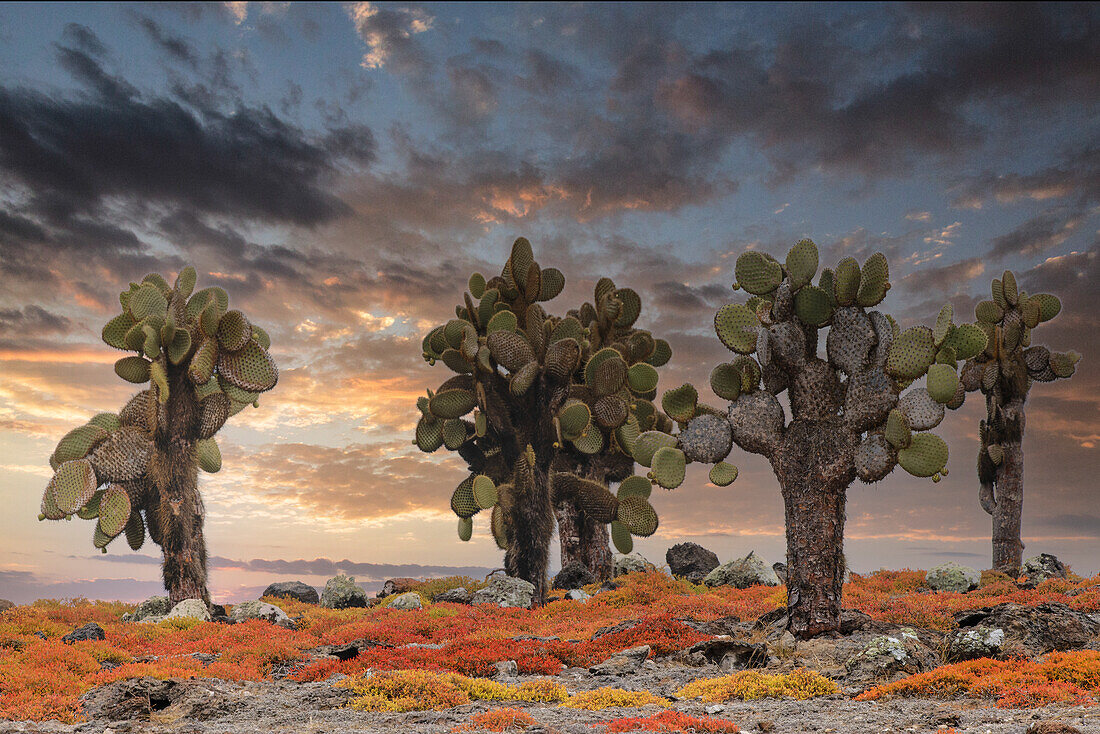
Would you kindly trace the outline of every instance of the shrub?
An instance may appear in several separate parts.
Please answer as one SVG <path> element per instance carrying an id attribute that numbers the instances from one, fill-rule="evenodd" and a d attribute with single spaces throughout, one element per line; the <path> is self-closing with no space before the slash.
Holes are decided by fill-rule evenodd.
<path id="1" fill-rule="evenodd" d="M 696 680 L 681 688 L 676 695 L 682 698 L 698 698 L 709 703 L 738 699 L 749 700 L 761 698 L 791 698 L 799 700 L 836 693 L 840 689 L 833 681 L 814 671 L 799 668 L 787 674 L 768 674 L 753 670 L 745 670 L 720 678 Z"/>
<path id="2" fill-rule="evenodd" d="M 666 707 L 672 705 L 669 700 L 659 697 L 647 691 L 630 691 L 618 688 L 602 687 L 596 690 L 580 692 L 571 696 L 561 707 L 589 710 L 600 710 L 613 707 L 640 707 L 650 705 Z"/>
<path id="3" fill-rule="evenodd" d="M 674 711 L 665 711 L 648 717 L 633 717 L 616 719 L 599 725 L 605 728 L 607 734 L 637 731 L 707 733 L 736 733 L 742 731 L 735 723 L 729 720 L 707 717 L 697 717 Z"/>
<path id="4" fill-rule="evenodd" d="M 513 708 L 497 708 L 472 716 L 469 723 L 453 728 L 452 732 L 479 731 L 504 732 L 509 731 L 521 731 L 530 726 L 539 724 L 536 720 L 526 712 L 521 709 Z"/>

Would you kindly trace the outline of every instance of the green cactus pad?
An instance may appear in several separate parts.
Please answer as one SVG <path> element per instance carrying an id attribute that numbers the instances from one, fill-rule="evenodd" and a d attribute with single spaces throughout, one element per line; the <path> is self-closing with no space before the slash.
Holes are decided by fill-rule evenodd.
<path id="1" fill-rule="evenodd" d="M 100 503 L 105 492 L 105 489 L 98 489 L 86 503 L 82 507 L 77 510 L 76 515 L 80 518 L 86 520 L 98 519 Z M 55 520 L 60 518 L 51 518 Z"/>
<path id="2" fill-rule="evenodd" d="M 861 275 L 858 263 L 853 257 L 847 257 L 839 261 L 834 277 L 836 303 L 841 306 L 850 306 L 856 301 L 861 283 Z"/>
<path id="3" fill-rule="evenodd" d="M 150 324 L 143 324 L 142 329 L 145 336 L 141 351 L 147 357 L 151 359 L 156 359 L 159 355 L 161 345 L 158 331 Z"/>
<path id="4" fill-rule="evenodd" d="M 90 423 L 71 430 L 59 442 L 52 455 L 52 459 L 59 465 L 67 462 L 85 457 L 93 448 L 108 438 L 109 432 L 101 426 Z"/>
<path id="5" fill-rule="evenodd" d="M 663 339 L 655 339 L 655 347 L 653 353 L 644 361 L 655 367 L 660 367 L 666 364 L 671 358 L 672 354 L 672 350 L 668 342 Z"/>
<path id="6" fill-rule="evenodd" d="M 886 372 L 894 377 L 911 380 L 922 376 L 934 361 L 936 352 L 932 330 L 924 326 L 916 326 L 908 329 L 897 338 L 892 345 L 886 362 Z"/>
<path id="7" fill-rule="evenodd" d="M 947 444 L 937 435 L 930 433 L 917 433 L 912 436 L 912 440 L 908 447 L 898 450 L 898 463 L 910 474 L 917 477 L 930 477 L 939 473 L 943 473 L 947 463 L 949 454 Z"/>
<path id="8" fill-rule="evenodd" d="M 128 308 L 135 321 L 140 321 L 149 316 L 163 316 L 167 310 L 167 301 L 161 289 L 150 283 L 141 286 L 130 298 Z"/>
<path id="9" fill-rule="evenodd" d="M 204 471 L 210 473 L 215 473 L 220 470 L 222 462 L 221 452 L 214 438 L 209 438 L 196 441 L 195 446 L 195 455 L 198 460 L 200 468 Z"/>
<path id="10" fill-rule="evenodd" d="M 643 362 L 631 366 L 627 372 L 627 381 L 631 390 L 636 393 L 647 393 L 655 389 L 657 385 L 659 377 L 656 369 L 652 366 Z"/>
<path id="11" fill-rule="evenodd" d="M 114 369 L 117 375 L 126 381 L 137 384 L 143 383 L 149 381 L 150 377 L 150 362 L 142 357 L 138 356 L 130 356 L 119 359 L 115 364 Z"/>
<path id="12" fill-rule="evenodd" d="M 989 324 L 995 324 L 1000 322 L 1004 315 L 1004 310 L 993 301 L 980 301 L 975 308 L 975 315 L 978 321 Z"/>
<path id="13" fill-rule="evenodd" d="M 822 326 L 830 319 L 833 309 L 828 295 L 825 290 L 817 286 L 807 285 L 799 290 L 794 296 L 794 307 L 796 315 L 803 323 L 815 326 Z"/>
<path id="14" fill-rule="evenodd" d="M 1038 303 L 1039 307 L 1039 318 L 1040 322 L 1046 322 L 1058 315 L 1061 309 L 1061 302 L 1057 297 L 1051 294 L 1043 293 L 1032 295 L 1030 298 Z"/>
<path id="15" fill-rule="evenodd" d="M 126 426 L 113 433 L 90 453 L 88 458 L 94 470 L 99 483 L 129 481 L 139 479 L 147 473 L 152 450 L 152 442 L 144 430 Z"/>
<path id="16" fill-rule="evenodd" d="M 758 363 L 753 358 L 739 354 L 732 362 L 733 366 L 741 373 L 741 394 L 755 391 L 759 385 L 762 375 L 761 369 Z"/>
<path id="17" fill-rule="evenodd" d="M 475 272 L 469 277 L 468 286 L 470 292 L 474 298 L 481 299 L 486 289 L 486 281 L 483 275 L 480 273 Z"/>
<path id="18" fill-rule="evenodd" d="M 443 421 L 442 432 L 444 444 L 448 450 L 456 450 L 465 443 L 467 436 L 466 424 L 462 420 L 456 419 L 452 419 Z"/>
<path id="19" fill-rule="evenodd" d="M 595 402 L 592 407 L 592 416 L 599 425 L 608 428 L 616 428 L 623 424 L 629 416 L 629 407 L 618 395 L 605 395 Z"/>
<path id="20" fill-rule="evenodd" d="M 1051 369 L 1058 378 L 1070 378 L 1075 372 L 1075 366 L 1080 357 L 1076 352 L 1069 352 L 1065 353 L 1050 353 L 1049 364 Z"/>
<path id="21" fill-rule="evenodd" d="M 710 377 L 710 384 L 713 392 L 722 399 L 733 401 L 737 399 L 740 394 L 741 382 L 741 371 L 731 362 L 717 365 L 712 371 Z"/>
<path id="22" fill-rule="evenodd" d="M 490 526 L 495 543 L 500 550 L 507 550 L 508 546 L 506 531 L 506 526 L 503 513 L 499 504 L 493 508 L 491 515 Z M 501 489 L 503 494 L 503 486 Z"/>
<path id="23" fill-rule="evenodd" d="M 568 402 L 559 413 L 558 417 L 560 422 L 563 438 L 570 441 L 578 439 L 588 428 L 591 420 L 591 413 L 587 405 L 579 401 Z"/>
<path id="24" fill-rule="evenodd" d="M 987 335 L 980 327 L 973 324 L 963 324 L 954 328 L 943 342 L 943 347 L 954 349 L 956 358 L 960 360 L 970 359 L 981 353 L 986 348 Z"/>
<path id="25" fill-rule="evenodd" d="M 106 553 L 106 547 L 118 536 L 109 536 L 103 533 L 99 526 L 97 524 L 93 532 L 93 544 L 95 548 L 102 549 L 103 553 Z"/>
<path id="26" fill-rule="evenodd" d="M 130 548 L 135 551 L 140 550 L 145 540 L 145 525 L 140 512 L 134 510 L 124 529 L 127 542 Z"/>
<path id="27" fill-rule="evenodd" d="M 179 297 L 183 299 L 187 299 L 193 291 L 197 280 L 197 273 L 193 266 L 187 265 L 179 272 L 175 281 L 174 289 Z"/>
<path id="28" fill-rule="evenodd" d="M 457 531 L 459 539 L 464 542 L 468 542 L 472 538 L 473 526 L 472 518 L 462 518 L 460 517 L 457 522 Z"/>
<path id="29" fill-rule="evenodd" d="M 750 354 L 755 351 L 757 338 L 756 328 L 761 324 L 755 313 L 743 304 L 727 304 L 719 309 L 715 317 L 714 324 L 717 335 L 722 342 L 728 349 L 741 354 Z"/>
<path id="30" fill-rule="evenodd" d="M 698 403 L 698 392 L 689 382 L 679 387 L 665 392 L 662 398 L 662 408 L 669 417 L 680 423 L 685 423 L 693 417 Z"/>
<path id="31" fill-rule="evenodd" d="M 91 425 L 100 427 L 109 433 L 118 430 L 121 424 L 119 416 L 113 413 L 106 412 L 95 415 L 87 422 Z"/>
<path id="32" fill-rule="evenodd" d="M 587 431 L 587 432 L 573 441 L 574 446 L 583 453 L 591 455 L 599 453 L 603 448 L 605 444 L 604 438 L 602 432 L 593 425 Z"/>
<path id="33" fill-rule="evenodd" d="M 1003 297 L 1009 306 L 1017 306 L 1019 294 L 1017 287 L 1016 279 L 1011 271 L 1005 270 L 1001 280 Z"/>
<path id="34" fill-rule="evenodd" d="M 47 486 L 46 493 L 51 495 L 56 506 L 64 516 L 75 512 L 91 499 L 99 484 L 91 463 L 85 458 L 62 463 Z"/>
<path id="35" fill-rule="evenodd" d="M 732 484 L 736 479 L 738 475 L 738 467 L 723 461 L 716 464 L 712 467 L 709 473 L 709 481 L 717 486 L 723 487 Z"/>
<path id="36" fill-rule="evenodd" d="M 474 476 L 472 475 L 460 483 L 452 495 L 451 502 L 451 510 L 460 518 L 466 518 L 471 517 L 479 512 L 481 508 L 478 505 L 473 492 L 473 488 Z"/>
<path id="37" fill-rule="evenodd" d="M 457 350 L 449 348 L 442 353 L 441 358 L 444 364 L 453 371 L 458 374 L 467 374 L 472 373 L 473 369 L 469 361 Z"/>
<path id="38" fill-rule="evenodd" d="M 541 283 L 539 292 L 536 300 L 543 302 L 551 300 L 560 294 L 565 285 L 565 278 L 561 271 L 556 268 L 546 268 L 541 271 Z"/>
<path id="39" fill-rule="evenodd" d="M 926 385 L 929 394 L 937 403 L 946 404 L 954 398 L 958 382 L 958 377 L 954 365 L 937 364 L 930 365 L 927 372 Z"/>
<path id="40" fill-rule="evenodd" d="M 218 323 L 216 336 L 220 347 L 227 351 L 234 352 L 243 348 L 252 337 L 252 327 L 248 320 L 243 313 L 237 310 L 229 310 L 225 314 Z"/>
<path id="41" fill-rule="evenodd" d="M 622 309 L 615 321 L 615 325 L 620 328 L 626 329 L 631 327 L 635 323 L 641 312 L 642 306 L 641 298 L 633 289 L 627 288 L 623 288 L 616 291 L 616 296 L 622 303 Z"/>
<path id="42" fill-rule="evenodd" d="M 941 309 L 937 317 L 936 324 L 933 330 L 933 339 L 936 346 L 939 346 L 943 344 L 953 329 L 953 306 L 949 301 Z"/>
<path id="43" fill-rule="evenodd" d="M 637 475 L 632 475 L 622 481 L 617 491 L 617 496 L 620 501 L 628 497 L 635 496 L 647 499 L 651 496 L 652 488 L 651 482 L 645 478 Z"/>
<path id="44" fill-rule="evenodd" d="M 128 332 L 137 324 L 129 312 L 125 311 L 123 313 L 110 320 L 103 328 L 101 335 L 104 342 L 113 347 L 119 349 L 128 349 L 125 339 Z"/>
<path id="45" fill-rule="evenodd" d="M 820 288 L 826 292 L 831 306 L 836 307 L 838 304 L 836 300 L 835 272 L 829 268 L 825 268 L 822 272 L 818 284 Z"/>
<path id="46" fill-rule="evenodd" d="M 440 419 L 447 419 L 460 418 L 468 413 L 476 407 L 477 403 L 475 395 L 470 391 L 459 389 L 449 389 L 436 394 L 430 399 L 429 409 L 433 416 Z"/>
<path id="47" fill-rule="evenodd" d="M 269 350 L 271 345 L 271 339 L 267 332 L 260 327 L 252 323 L 252 338 L 262 347 L 266 350 Z"/>
<path id="48" fill-rule="evenodd" d="M 885 431 L 885 436 L 888 442 L 896 448 L 900 449 L 905 448 L 910 444 L 912 436 L 908 420 L 905 414 L 901 411 L 897 409 L 892 409 L 888 415 Z"/>
<path id="49" fill-rule="evenodd" d="M 506 330 L 498 330 L 490 333 L 487 342 L 490 351 L 494 359 L 502 366 L 510 372 L 517 372 L 526 365 L 535 360 L 535 354 L 528 340 L 518 333 Z M 512 312 L 500 312 L 503 314 Z"/>
<path id="50" fill-rule="evenodd" d="M 192 342 L 190 332 L 185 329 L 176 329 L 172 339 L 166 346 L 166 353 L 170 362 L 174 365 L 178 365 L 184 360 L 191 349 Z"/>
<path id="51" fill-rule="evenodd" d="M 161 293 L 167 297 L 171 292 L 171 288 L 163 276 L 158 273 L 149 273 L 142 280 L 142 285 L 146 284 L 150 284 L 157 288 Z"/>
<path id="52" fill-rule="evenodd" d="M 585 381 L 595 395 L 606 396 L 617 392 L 623 387 L 627 374 L 627 365 L 617 350 L 608 348 L 601 350 L 589 360 L 585 368 Z"/>
<path id="53" fill-rule="evenodd" d="M 192 383 L 197 385 L 206 384 L 212 377 L 218 354 L 218 345 L 215 339 L 208 337 L 204 337 L 192 357 L 188 366 L 188 376 Z"/>
<path id="54" fill-rule="evenodd" d="M 523 366 L 520 370 L 513 375 L 509 381 L 509 389 L 512 395 L 517 396 L 525 394 L 540 373 L 542 368 L 537 362 L 532 361 Z"/>
<path id="55" fill-rule="evenodd" d="M 229 382 L 242 390 L 257 393 L 272 389 L 278 381 L 278 369 L 273 358 L 253 339 L 237 352 L 219 352 L 217 363 L 219 374 L 223 375 Z"/>
<path id="56" fill-rule="evenodd" d="M 628 554 L 633 551 L 633 540 L 631 536 L 630 531 L 624 524 L 616 520 L 611 523 L 611 538 L 615 548 L 619 553 Z"/>
<path id="57" fill-rule="evenodd" d="M 686 458 L 683 452 L 676 448 L 666 446 L 658 449 L 652 456 L 652 478 L 661 486 L 667 489 L 674 489 L 684 482 Z"/>
<path id="58" fill-rule="evenodd" d="M 632 534 L 641 537 L 647 537 L 656 532 L 659 523 L 657 515 L 647 499 L 633 495 L 622 498 L 618 503 L 617 520 L 627 527 Z"/>
<path id="59" fill-rule="evenodd" d="M 887 259 L 882 253 L 874 253 L 865 261 L 861 270 L 860 279 L 856 300 L 859 306 L 867 308 L 875 306 L 883 300 L 889 287 L 889 271 Z"/>
<path id="60" fill-rule="evenodd" d="M 615 436 L 623 452 L 629 455 L 632 453 L 635 443 L 640 435 L 640 429 L 639 424 L 635 416 L 630 415 L 627 420 L 615 429 Z"/>
<path id="61" fill-rule="evenodd" d="M 126 491 L 120 486 L 116 484 L 110 484 L 107 488 L 100 502 L 99 515 L 97 527 L 107 538 L 113 538 L 122 533 L 129 521 L 132 511 L 131 501 Z"/>
<path id="62" fill-rule="evenodd" d="M 786 257 L 786 269 L 792 284 L 795 288 L 799 288 L 811 282 L 817 271 L 819 263 L 819 254 L 816 246 L 810 239 L 805 239 L 798 242 L 788 253 Z"/>
<path id="63" fill-rule="evenodd" d="M 778 263 L 759 252 L 749 251 L 741 254 L 736 261 L 735 270 L 735 275 L 738 285 L 750 294 L 759 295 L 769 293 L 775 289 L 782 280 L 783 276 L 782 268 Z"/>
<path id="64" fill-rule="evenodd" d="M 991 284 L 991 293 L 993 300 L 997 306 L 1004 310 L 1009 307 L 1004 291 L 1003 282 L 999 279 L 994 278 Z"/>
<path id="65" fill-rule="evenodd" d="M 578 342 L 582 340 L 584 336 L 584 328 L 576 318 L 571 317 L 567 317 L 560 320 L 554 327 L 551 332 L 548 340 L 550 344 L 565 339 L 572 339 Z"/>
<path id="66" fill-rule="evenodd" d="M 60 520 L 65 518 L 67 515 L 58 508 L 55 488 L 52 479 L 43 494 L 40 506 L 40 511 L 39 520 Z"/>
<path id="67" fill-rule="evenodd" d="M 489 509 L 497 504 L 499 497 L 497 488 L 492 479 L 485 475 L 476 475 L 473 480 L 471 489 L 476 503 L 482 509 Z"/>
<path id="68" fill-rule="evenodd" d="M 231 400 L 239 403 L 250 404 L 254 403 L 259 397 L 259 393 L 250 392 L 239 388 L 226 380 L 224 376 L 219 375 L 218 379 L 213 381 L 218 383 L 220 390 L 226 394 Z"/>

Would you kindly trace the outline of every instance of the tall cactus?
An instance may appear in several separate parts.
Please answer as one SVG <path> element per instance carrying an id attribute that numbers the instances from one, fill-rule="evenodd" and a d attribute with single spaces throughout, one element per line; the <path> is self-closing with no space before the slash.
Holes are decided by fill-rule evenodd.
<path id="1" fill-rule="evenodd" d="M 459 518 L 458 532 L 463 541 L 471 538 L 473 515 L 491 509 L 491 530 L 504 551 L 506 572 L 535 584 L 537 601 L 545 599 L 548 552 L 558 506 L 575 522 L 611 527 L 611 536 L 619 547 L 629 546 L 632 535 L 648 536 L 657 530 L 658 517 L 648 501 L 650 483 L 631 474 L 633 461 L 625 460 L 642 429 L 669 427 L 648 400 L 656 386 L 656 366 L 666 362 L 670 353 L 666 344 L 633 327 L 641 302 L 629 289 L 617 289 L 609 279 L 599 280 L 595 301 L 564 317 L 549 316 L 540 304 L 560 294 L 566 281 L 560 270 L 538 266 L 527 239 L 517 238 L 501 274 L 488 280 L 475 272 L 454 319 L 428 332 L 422 343 L 423 356 L 432 366 L 440 361 L 457 374 L 417 401 L 422 414 L 416 429 L 415 445 L 429 453 L 442 446 L 460 453 L 471 473 L 455 490 L 450 505 Z M 614 319 L 619 327 L 610 330 L 601 320 Z M 606 485 L 621 482 L 615 495 Z M 601 542 L 591 533 L 588 542 Z"/>
<path id="2" fill-rule="evenodd" d="M 786 517 L 789 621 L 791 633 L 804 638 L 839 629 L 844 562 L 842 553 L 846 490 L 857 477 L 867 484 L 883 479 L 898 465 L 913 475 L 937 480 L 947 472 L 948 448 L 943 440 L 929 431 L 942 421 L 946 408 L 958 408 L 966 397 L 956 373 L 957 360 L 974 357 L 985 348 L 986 334 L 973 324 L 953 325 L 950 303 L 941 310 L 934 329 L 919 325 L 901 332 L 891 317 L 871 308 L 881 303 L 889 287 L 887 258 L 878 252 L 861 266 L 851 257 L 822 272 L 817 286 L 811 282 L 818 269 L 818 249 L 811 240 L 802 240 L 791 249 L 783 263 L 762 252 L 745 252 L 736 260 L 736 285 L 751 294 L 746 303 L 722 306 L 715 318 L 716 335 L 737 357 L 711 372 L 711 387 L 719 397 L 729 400 L 728 427 L 705 415 L 691 420 L 679 438 L 709 437 L 709 445 L 725 447 L 700 460 L 712 462 L 729 454 L 728 431 L 741 449 L 768 457 L 781 487 Z M 828 326 L 825 358 L 818 356 L 819 329 Z M 789 422 L 777 396 L 786 389 L 792 413 Z M 900 393 L 920 377 L 926 377 L 925 385 Z"/>
<path id="3" fill-rule="evenodd" d="M 193 292 L 197 274 L 190 265 L 180 272 L 173 287 L 159 274 L 151 274 L 119 295 L 123 313 L 106 323 L 101 336 L 109 346 L 137 353 L 117 360 L 114 371 L 127 382 L 151 385 L 131 398 L 118 414 L 101 413 L 63 437 L 49 460 L 55 472 L 43 495 L 40 519 L 80 518 L 96 521 L 92 543 L 102 550 L 122 533 L 133 550 L 141 548 L 146 534 L 163 549 L 163 581 L 173 603 L 192 597 L 208 601 L 203 503 L 197 484 L 197 469 L 215 473 L 221 466 L 221 455 L 214 437 L 229 417 L 258 401 L 259 394 L 275 387 L 279 370 L 267 351 L 271 339 L 238 310 L 228 310 L 229 296 L 218 286 Z"/>
<path id="4" fill-rule="evenodd" d="M 978 325 L 987 333 L 988 341 L 982 352 L 967 360 L 961 374 L 961 381 L 966 391 L 982 390 L 986 398 L 987 416 L 980 423 L 981 447 L 978 454 L 979 500 L 983 509 L 992 516 L 993 568 L 1014 576 L 1019 573 L 1024 545 L 1020 537 L 1023 496 L 1023 441 L 1026 417 L 1024 406 L 1034 381 L 1045 382 L 1073 376 L 1079 356 L 1075 352 L 1053 353 L 1044 346 L 1031 346 L 1033 328 L 1057 316 L 1061 309 L 1060 299 L 1050 294 L 1029 295 L 1018 290 L 1013 272 L 1005 271 L 1002 278 L 992 280 L 992 300 L 979 302 L 975 308 Z"/>

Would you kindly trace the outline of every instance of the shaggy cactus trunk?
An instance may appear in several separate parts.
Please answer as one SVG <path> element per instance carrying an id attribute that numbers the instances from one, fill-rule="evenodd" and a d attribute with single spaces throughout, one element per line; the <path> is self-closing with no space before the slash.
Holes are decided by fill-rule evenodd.
<path id="1" fill-rule="evenodd" d="M 839 629 L 844 568 L 843 537 L 845 518 L 846 491 L 855 478 L 854 453 L 857 439 L 841 425 L 795 421 L 789 426 L 782 446 L 775 456 L 773 466 L 780 483 L 785 509 L 787 548 L 789 629 L 795 637 L 806 638 Z"/>
<path id="2" fill-rule="evenodd" d="M 162 546 L 163 558 L 162 569 L 164 584 L 173 605 L 185 599 L 195 598 L 210 602 L 207 586 L 207 555 L 203 530 L 205 512 L 198 486 L 198 465 L 195 454 L 195 444 L 197 440 L 198 405 L 184 367 L 168 365 L 169 397 L 167 405 L 159 409 L 162 417 L 154 434 L 154 446 L 150 464 L 150 477 L 159 501 L 151 505 L 150 530 L 155 526 L 157 534 L 153 539 Z"/>
<path id="3" fill-rule="evenodd" d="M 606 524 L 595 521 L 570 502 L 560 502 L 555 507 L 560 543 L 562 568 L 572 562 L 580 563 L 599 580 L 605 580 L 611 578 L 612 564 L 612 554 L 610 549 L 608 528 Z"/>
<path id="4" fill-rule="evenodd" d="M 1019 440 L 1002 443 L 1003 461 L 997 468 L 995 477 L 996 501 L 992 516 L 993 569 L 1015 577 L 1020 574 L 1024 544 L 1021 539 L 1021 529 L 1024 485 L 1023 480 L 1023 456 L 1022 443 L 1024 430 L 1025 416 L 1022 401 L 1018 407 Z"/>

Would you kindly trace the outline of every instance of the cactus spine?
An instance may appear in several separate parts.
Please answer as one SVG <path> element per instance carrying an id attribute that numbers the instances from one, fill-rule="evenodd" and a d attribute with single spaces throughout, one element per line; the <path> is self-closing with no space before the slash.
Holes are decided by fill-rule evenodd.
<path id="1" fill-rule="evenodd" d="M 981 445 L 978 453 L 979 501 L 983 509 L 992 516 L 993 569 L 1015 576 L 1019 573 L 1024 545 L 1020 536 L 1023 499 L 1023 440 L 1026 420 L 1025 403 L 1033 383 L 1069 378 L 1074 374 L 1079 356 L 1075 352 L 1053 353 L 1044 346 L 1032 346 L 1032 330 L 1039 324 L 1054 318 L 1061 310 L 1059 298 L 1049 294 L 1032 295 L 1019 291 L 1013 272 L 1005 271 L 1001 279 L 993 279 L 991 289 L 992 300 L 979 302 L 975 309 L 979 325 L 988 337 L 987 347 L 966 362 L 961 374 L 962 387 L 968 391 L 982 390 L 986 400 L 987 416 L 979 425 Z"/>
<path id="2" fill-rule="evenodd" d="M 944 418 L 944 407 L 959 408 L 964 396 L 955 372 L 958 359 L 973 357 L 985 349 L 985 334 L 972 324 L 954 325 L 950 305 L 944 307 L 934 329 L 918 325 L 901 333 L 892 318 L 874 309 L 889 290 L 887 259 L 878 252 L 861 266 L 851 257 L 822 272 L 817 286 L 811 283 L 818 269 L 818 251 L 813 242 L 804 239 L 792 248 L 783 263 L 760 251 L 744 252 L 736 262 L 737 285 L 751 294 L 746 303 L 723 305 L 714 319 L 718 337 L 737 357 L 712 371 L 712 391 L 729 401 L 727 426 L 695 427 L 713 417 L 704 414 L 689 420 L 679 439 L 698 434 L 714 436 L 702 461 L 719 463 L 730 451 L 726 430 L 732 429 L 732 441 L 743 449 L 767 457 L 780 484 L 785 506 L 787 542 L 789 624 L 792 633 L 803 638 L 838 630 L 844 566 L 842 554 L 846 490 L 857 477 L 866 483 L 879 481 L 900 464 L 908 473 L 937 480 L 947 471 L 948 447 L 937 435 L 927 432 Z M 787 390 L 792 413 L 790 422 L 776 396 Z M 825 358 L 818 356 L 819 330 L 828 327 Z M 927 376 L 926 386 L 906 389 L 916 379 Z M 672 395 L 672 404 L 682 403 L 682 396 Z"/>
<path id="3" fill-rule="evenodd" d="M 278 369 L 267 352 L 270 342 L 267 334 L 238 311 L 228 311 L 228 295 L 218 286 L 194 292 L 196 272 L 190 265 L 181 271 L 172 287 L 159 274 L 151 274 L 119 295 L 123 313 L 109 321 L 102 331 L 103 340 L 112 347 L 137 353 L 118 360 L 114 371 L 126 381 L 151 385 L 131 398 L 118 414 L 101 413 L 63 437 L 49 460 L 55 472 L 44 493 L 40 519 L 58 520 L 74 515 L 97 522 L 92 542 L 105 553 L 107 545 L 123 533 L 134 551 L 143 545 L 146 534 L 163 549 L 163 581 L 173 603 L 192 597 L 210 601 L 206 585 L 206 551 L 203 533 L 204 509 L 197 482 L 198 469 L 218 471 L 222 457 L 213 437 L 230 416 L 257 402 L 259 394 L 276 386 Z"/>
<path id="4" fill-rule="evenodd" d="M 505 550 L 506 572 L 535 584 L 537 601 L 545 600 L 547 560 L 556 516 L 562 524 L 564 556 L 578 558 L 603 575 L 608 564 L 606 525 L 619 545 L 631 543 L 631 535 L 651 535 L 658 521 L 645 493 L 636 492 L 638 477 L 631 478 L 630 448 L 642 430 L 658 430 L 668 424 L 649 401 L 657 387 L 655 367 L 665 363 L 671 353 L 666 343 L 632 327 L 641 310 L 641 300 L 630 289 L 617 289 L 608 278 L 598 281 L 594 301 L 562 317 L 548 315 L 540 304 L 559 295 L 566 279 L 557 269 L 539 267 L 526 238 L 515 242 L 500 275 L 488 279 L 475 272 L 454 319 L 428 332 L 422 343 L 423 356 L 431 366 L 441 361 L 456 374 L 417 402 L 421 413 L 414 442 L 422 451 L 431 452 L 442 446 L 460 453 L 471 473 L 455 490 L 450 506 L 460 519 L 460 538 L 468 539 L 466 520 L 483 510 L 491 510 L 490 525 L 498 545 Z M 607 488 L 612 482 L 621 482 L 617 496 Z"/>

